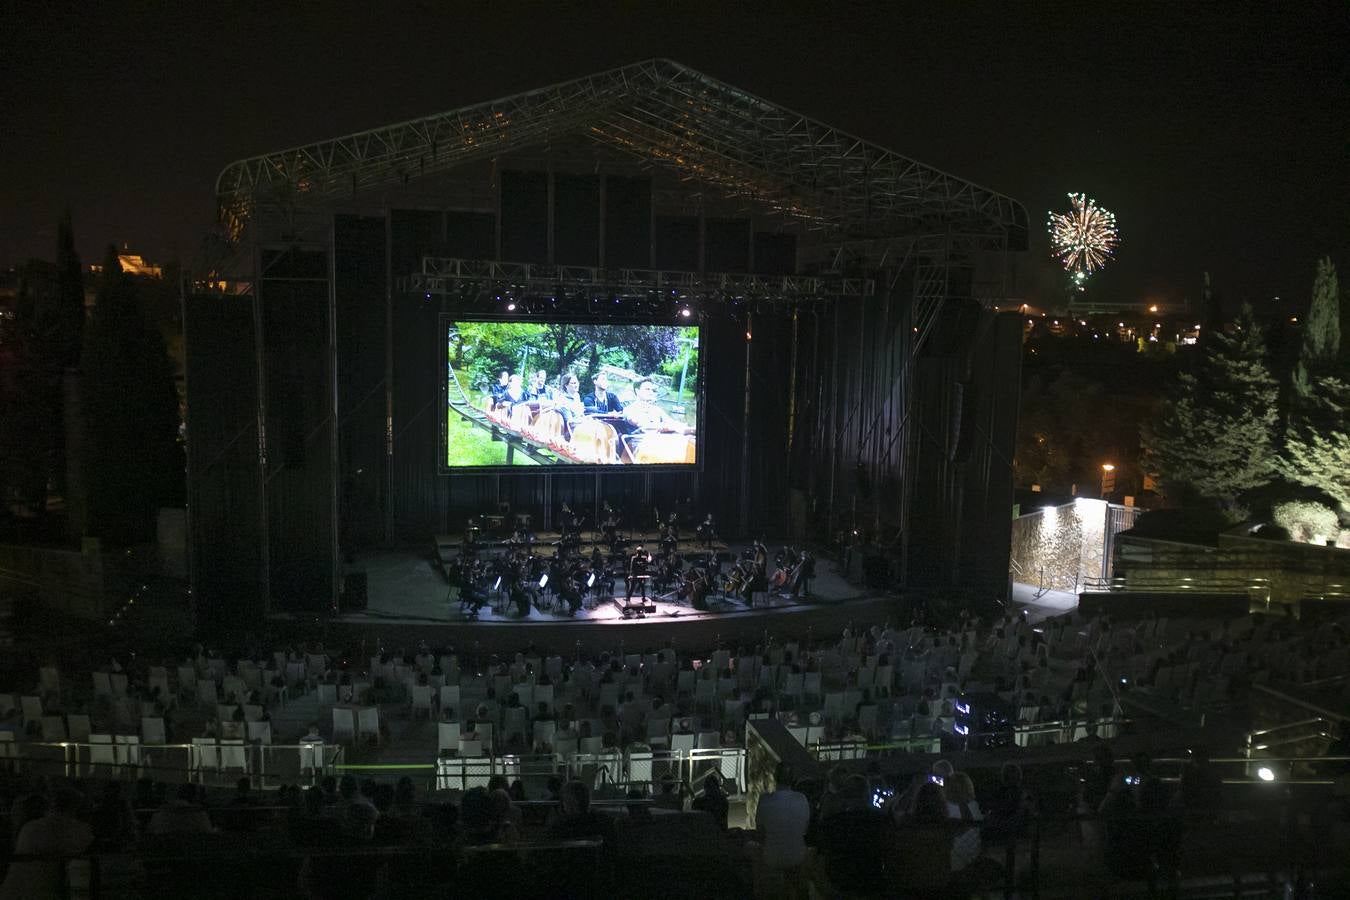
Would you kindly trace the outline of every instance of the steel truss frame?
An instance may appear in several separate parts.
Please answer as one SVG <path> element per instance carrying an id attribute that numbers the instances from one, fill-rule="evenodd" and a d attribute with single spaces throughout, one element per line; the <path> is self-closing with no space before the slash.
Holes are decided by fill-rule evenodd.
<path id="1" fill-rule="evenodd" d="M 593 291 L 622 297 L 647 298 L 656 293 L 674 293 L 679 300 L 691 295 L 714 295 L 736 299 L 813 300 L 826 297 L 870 296 L 875 288 L 872 279 L 792 275 L 776 276 L 641 269 L 603 269 L 594 267 L 551 265 L 433 257 L 423 257 L 421 272 L 409 276 L 409 291 L 441 295 L 455 292 L 468 283 L 491 289 L 511 289 L 525 293 L 548 293 L 578 291 Z"/>
<path id="2" fill-rule="evenodd" d="M 980 234 L 1024 232 L 1029 222 L 1025 208 L 1017 201 L 876 145 L 664 58 L 651 60 L 456 110 L 233 162 L 220 173 L 216 186 L 218 213 L 229 234 L 237 238 L 259 204 L 302 205 L 345 198 L 363 189 L 402 183 L 577 132 L 686 178 L 694 178 L 826 231 L 829 242 L 948 231 Z"/>

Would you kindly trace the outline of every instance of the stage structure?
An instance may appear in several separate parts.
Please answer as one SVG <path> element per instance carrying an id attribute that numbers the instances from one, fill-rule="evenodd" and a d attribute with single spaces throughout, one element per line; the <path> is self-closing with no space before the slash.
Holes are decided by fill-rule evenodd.
<path id="1" fill-rule="evenodd" d="M 1026 249 L 1028 215 L 1014 200 L 845 133 L 669 60 L 655 59 L 474 106 L 231 163 L 215 187 L 221 227 L 198 261 L 186 307 L 191 574 L 203 615 L 246 620 L 271 611 L 333 611 L 353 557 L 367 547 L 429 546 L 434 534 L 459 531 L 467 516 L 509 504 L 545 527 L 562 502 L 589 512 L 605 499 L 641 517 L 654 508 L 712 510 L 726 535 L 782 537 L 824 546 L 856 531 L 874 536 L 906 584 L 1006 591 L 1021 318 L 989 309 L 1010 293 L 1010 254 Z M 445 467 L 449 401 L 483 404 L 491 386 L 461 381 L 462 398 L 447 397 L 447 320 L 696 325 L 702 344 L 687 400 L 699 404 L 699 450 L 691 465 L 653 471 L 639 466 L 548 466 L 482 473 Z M 563 460 L 534 446 L 536 461 L 586 462 L 585 454 Z M 672 355 L 660 388 L 676 391 Z"/>

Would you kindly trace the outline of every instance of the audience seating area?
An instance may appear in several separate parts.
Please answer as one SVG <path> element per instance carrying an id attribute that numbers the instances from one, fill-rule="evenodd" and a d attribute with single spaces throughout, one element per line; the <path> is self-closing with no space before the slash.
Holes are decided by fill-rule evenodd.
<path id="1" fill-rule="evenodd" d="M 1177 889 L 1213 877 L 1204 830 L 1190 818 L 1211 816 L 1212 832 L 1237 846 L 1253 837 L 1268 810 L 1246 811 L 1261 795 L 1232 793 L 1226 809 L 1188 808 L 1181 781 L 1139 759 L 1103 762 L 1105 742 L 1128 735 L 1137 743 L 1152 725 L 1121 711 L 1139 705 L 1181 718 L 1236 712 L 1259 683 L 1339 683 L 1350 669 L 1350 642 L 1340 624 L 1319 626 L 1255 616 L 1226 621 L 1060 617 L 1033 627 L 1024 617 L 953 623 L 950 628 L 874 628 L 810 643 L 771 640 L 759 647 L 718 648 L 700 657 L 677 652 L 670 645 L 591 658 L 531 654 L 479 659 L 454 649 L 423 647 L 365 656 L 319 646 L 287 647 L 263 657 L 227 656 L 200 647 L 161 665 L 112 660 L 97 672 L 48 664 L 0 694 L 0 777 L 14 851 L 24 822 L 45 815 L 78 832 L 91 829 L 95 859 L 60 869 L 66 884 L 98 896 L 141 896 L 181 888 L 194 869 L 181 861 L 270 853 L 280 880 L 254 892 L 325 896 L 324 868 L 350 873 L 352 858 L 380 875 L 370 892 L 355 896 L 393 896 L 391 885 L 445 892 L 451 883 L 513 885 L 513 896 L 669 896 L 666 882 L 696 869 L 708 896 L 774 896 L 791 879 L 764 867 L 760 830 L 740 830 L 752 794 L 763 802 L 766 761 L 745 747 L 752 720 L 776 719 L 799 745 L 804 767 L 795 780 L 812 806 L 811 862 L 790 893 L 803 897 L 872 896 L 840 882 L 843 851 L 825 828 L 831 814 L 852 811 L 864 830 L 872 811 L 913 837 L 916 798 L 930 779 L 896 780 L 896 759 L 904 770 L 947 772 L 946 803 L 977 811 L 956 814 L 947 837 L 984 832 L 984 848 L 958 866 L 937 893 L 921 893 L 916 873 L 933 859 L 890 864 L 885 876 L 912 886 L 913 896 L 1004 896 L 1033 887 L 1042 896 L 1079 896 L 1060 879 L 1097 877 L 1113 897 L 1172 882 Z M 1113 859 L 1124 822 L 1173 810 L 1186 822 L 1178 861 L 1152 851 L 1148 871 Z M 572 846 L 560 840 L 556 821 L 581 814 L 561 801 L 574 784 L 605 811 L 585 820 L 593 841 Z M 1005 762 L 1034 764 L 1026 753 L 1055 744 L 1084 763 L 1066 774 L 1061 763 L 1010 783 Z M 1301 878 L 1285 844 L 1251 857 L 1269 869 L 1267 882 Z M 1335 800 L 1315 804 L 1322 828 L 1339 836 L 1344 817 Z M 950 783 L 969 751 L 970 795 L 959 800 Z M 519 878 L 503 860 L 539 859 L 539 869 Z M 1138 773 L 1125 801 L 1115 777 Z M 1303 832 L 1314 813 L 1302 813 L 1290 828 Z M 621 841 L 601 824 L 619 816 Z M 581 887 L 562 873 L 588 869 Z"/>

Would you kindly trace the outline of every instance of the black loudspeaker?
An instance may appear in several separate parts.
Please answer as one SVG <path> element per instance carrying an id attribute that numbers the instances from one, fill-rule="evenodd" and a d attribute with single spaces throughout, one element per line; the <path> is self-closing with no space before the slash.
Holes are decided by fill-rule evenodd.
<path id="1" fill-rule="evenodd" d="M 954 386 L 953 394 L 950 454 L 951 461 L 960 463 L 968 460 L 973 449 L 976 406 L 976 392 L 969 383 L 957 382 Z"/>
<path id="2" fill-rule="evenodd" d="M 346 573 L 342 605 L 343 611 L 366 610 L 368 597 L 368 577 L 365 569 Z"/>

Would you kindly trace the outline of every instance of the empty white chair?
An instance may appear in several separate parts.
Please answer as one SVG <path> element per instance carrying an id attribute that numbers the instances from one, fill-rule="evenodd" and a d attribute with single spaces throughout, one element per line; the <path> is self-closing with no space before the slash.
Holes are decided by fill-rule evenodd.
<path id="1" fill-rule="evenodd" d="M 43 742 L 65 742 L 67 738 L 64 717 L 58 716 L 42 716 L 40 720 L 41 726 L 41 734 Z"/>
<path id="2" fill-rule="evenodd" d="M 551 747 L 556 729 L 556 723 L 552 720 L 545 720 L 533 722 L 533 734 L 532 747 L 537 751 L 545 747 Z"/>
<path id="3" fill-rule="evenodd" d="M 44 714 L 43 705 L 40 697 L 34 696 L 22 696 L 20 702 L 25 726 L 30 722 L 42 720 Z"/>
<path id="4" fill-rule="evenodd" d="M 141 717 L 141 737 L 145 744 L 163 744 L 167 743 L 164 721 L 162 717 Z"/>
<path id="5" fill-rule="evenodd" d="M 268 746 L 272 744 L 271 723 L 267 721 L 251 721 L 246 723 L 246 734 L 248 741 Z"/>
<path id="6" fill-rule="evenodd" d="M 356 735 L 356 725 L 354 711 L 349 708 L 334 707 L 331 712 L 333 725 L 332 738 L 335 742 L 350 743 L 355 741 Z"/>
<path id="7" fill-rule="evenodd" d="M 475 739 L 465 740 L 461 738 L 458 744 L 458 756 L 462 758 L 475 758 L 481 756 L 482 750 L 482 746 L 481 741 Z"/>
<path id="8" fill-rule="evenodd" d="M 696 735 L 678 733 L 671 735 L 670 739 L 672 752 L 679 754 L 687 754 L 695 748 Z"/>
<path id="9" fill-rule="evenodd" d="M 528 725 L 524 708 L 515 707 L 506 710 L 503 728 L 503 734 L 508 742 L 517 737 L 524 739 Z"/>
<path id="10" fill-rule="evenodd" d="M 220 767 L 222 771 L 239 771 L 247 773 L 249 770 L 246 745 L 243 740 L 221 740 L 219 745 L 220 761 Z"/>
<path id="11" fill-rule="evenodd" d="M 192 739 L 191 767 L 200 775 L 207 772 L 216 773 L 220 770 L 220 761 L 219 748 L 214 738 L 201 737 Z"/>
<path id="12" fill-rule="evenodd" d="M 438 726 L 438 755 L 447 751 L 458 751 L 461 727 L 459 722 L 440 722 Z"/>
<path id="13" fill-rule="evenodd" d="M 333 707 L 338 701 L 338 686 L 334 684 L 322 683 L 317 685 L 316 693 L 318 706 L 323 707 Z"/>
<path id="14" fill-rule="evenodd" d="M 325 757 L 324 742 L 318 741 L 302 740 L 299 746 L 300 773 L 315 775 L 323 770 L 325 766 Z"/>
<path id="15" fill-rule="evenodd" d="M 362 739 L 373 738 L 378 742 L 380 741 L 379 714 L 379 707 L 360 707 L 357 712 L 357 737 Z"/>
<path id="16" fill-rule="evenodd" d="M 141 764 L 141 748 L 139 735 L 114 735 L 114 745 L 117 763 L 122 769 L 124 776 L 134 775 Z"/>
<path id="17" fill-rule="evenodd" d="M 411 692 L 411 712 L 414 716 L 420 711 L 430 718 L 433 712 L 433 688 L 429 685 L 413 685 Z"/>
<path id="18" fill-rule="evenodd" d="M 244 716 L 246 722 L 256 722 L 262 720 L 264 708 L 260 705 L 247 704 L 243 706 Z"/>
<path id="19" fill-rule="evenodd" d="M 579 753 L 587 755 L 598 755 L 604 750 L 603 737 L 587 737 L 580 739 L 579 745 Z"/>
<path id="20" fill-rule="evenodd" d="M 878 712 L 878 708 L 874 703 L 858 707 L 858 720 L 859 728 L 865 736 L 874 737 L 877 729 Z"/>
<path id="21" fill-rule="evenodd" d="M 438 704 L 439 710 L 443 712 L 448 709 L 455 710 L 457 714 L 461 707 L 461 687 L 457 684 L 448 684 L 441 688 L 438 694 Z"/>
<path id="22" fill-rule="evenodd" d="M 807 736 L 808 728 L 805 726 L 790 726 L 786 729 L 801 745 L 806 746 L 807 742 Z"/>
<path id="23" fill-rule="evenodd" d="M 68 739 L 74 742 L 87 743 L 91 730 L 90 716 L 83 714 L 70 714 L 66 716 Z"/>
<path id="24" fill-rule="evenodd" d="M 109 673 L 97 671 L 92 674 L 95 696 L 109 696 L 112 692 L 111 682 Z"/>
<path id="25" fill-rule="evenodd" d="M 196 682 L 196 698 L 198 703 L 206 705 L 209 708 L 216 705 L 218 700 L 216 683 L 208 679 L 205 679 L 200 681 Z"/>
<path id="26" fill-rule="evenodd" d="M 89 761 L 91 766 L 114 766 L 116 762 L 116 756 L 113 743 L 112 736 L 107 734 L 93 734 L 89 735 L 90 752 Z"/>
<path id="27" fill-rule="evenodd" d="M 60 694 L 60 683 L 59 672 L 57 668 L 53 666 L 45 666 L 40 668 L 39 672 L 40 680 L 40 688 L 43 694 Z"/>
<path id="28" fill-rule="evenodd" d="M 553 751 L 556 758 L 562 762 L 566 762 L 572 759 L 578 753 L 578 740 L 573 738 L 561 739 L 555 738 L 553 746 Z"/>

